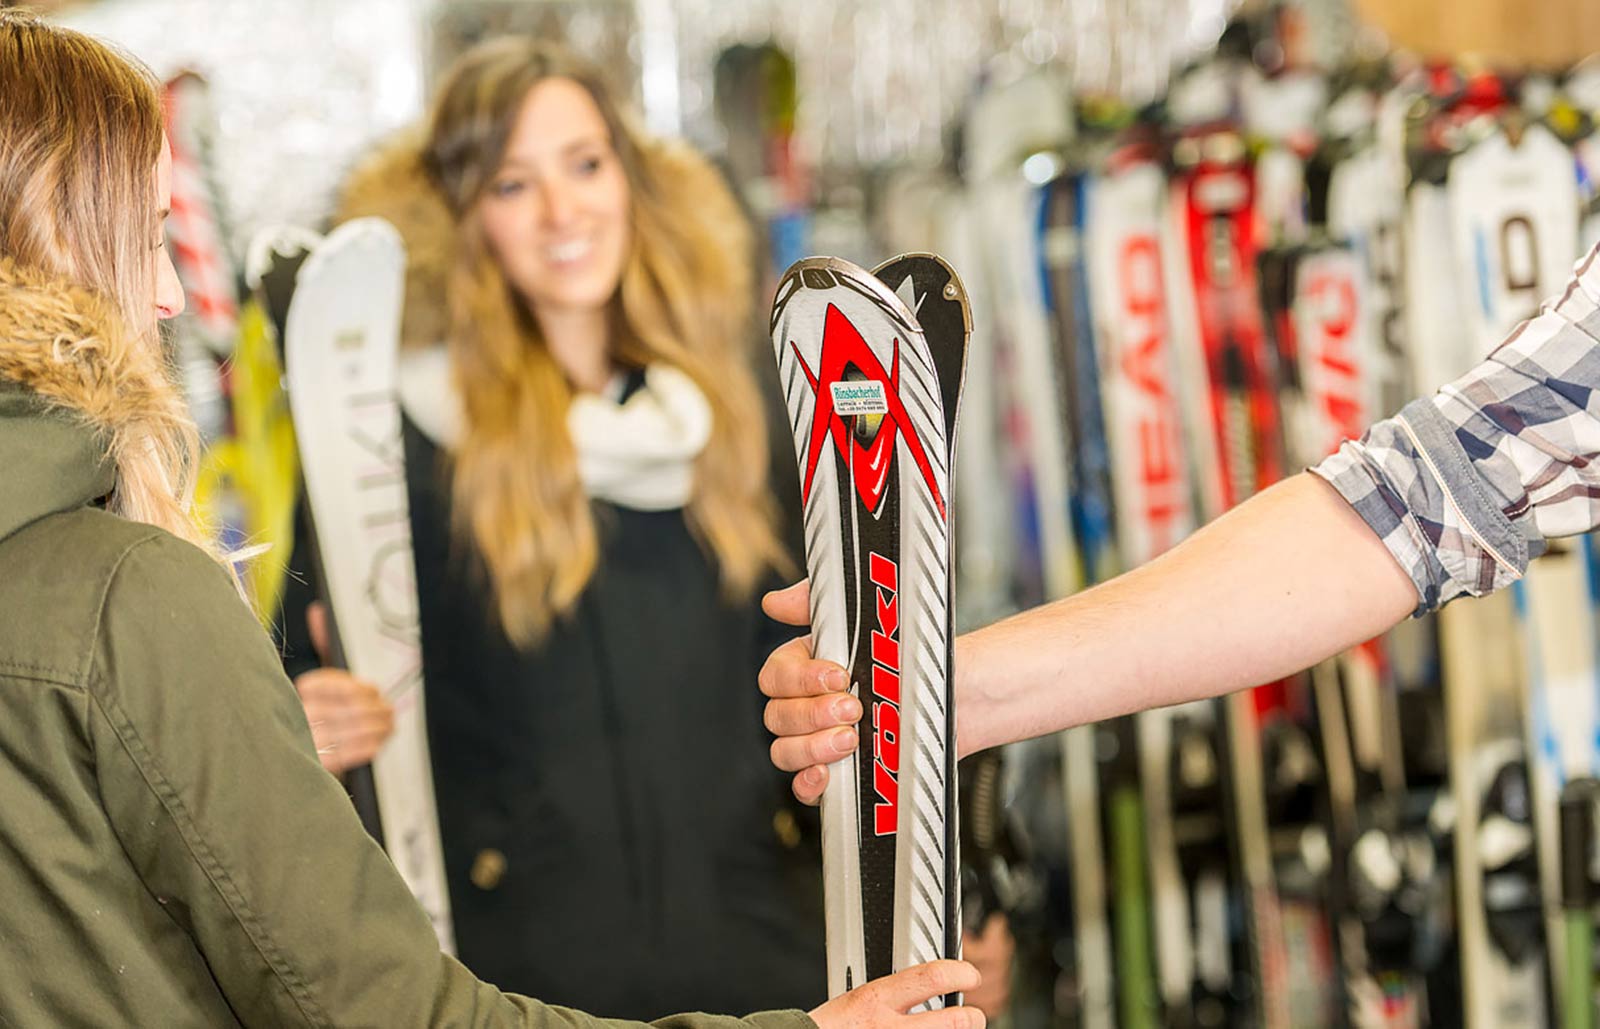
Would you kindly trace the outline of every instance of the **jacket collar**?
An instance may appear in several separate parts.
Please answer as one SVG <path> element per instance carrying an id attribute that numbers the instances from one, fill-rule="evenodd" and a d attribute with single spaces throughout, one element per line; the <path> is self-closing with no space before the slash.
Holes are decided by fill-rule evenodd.
<path id="1" fill-rule="evenodd" d="M 126 345 L 117 346 L 122 328 L 113 308 L 92 292 L 51 276 L 22 269 L 0 257 L 0 541 L 41 517 L 86 506 L 106 496 L 116 483 L 115 467 L 108 454 L 112 438 L 137 434 L 141 413 L 140 400 L 150 359 L 128 358 Z"/>

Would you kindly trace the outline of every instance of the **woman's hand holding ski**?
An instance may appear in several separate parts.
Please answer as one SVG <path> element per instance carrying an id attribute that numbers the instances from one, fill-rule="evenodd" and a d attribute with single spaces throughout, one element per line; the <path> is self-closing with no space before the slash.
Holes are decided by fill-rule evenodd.
<path id="1" fill-rule="evenodd" d="M 319 759 L 327 770 L 335 775 L 371 763 L 394 730 L 394 710 L 376 686 L 341 669 L 318 668 L 296 677 L 295 685 L 310 728 Z"/>
<path id="2" fill-rule="evenodd" d="M 984 1029 L 986 1022 L 983 1012 L 972 1006 L 950 1006 L 914 1014 L 906 1014 L 912 1009 L 941 997 L 977 989 L 983 980 L 975 966 L 964 961 L 937 960 L 913 966 L 862 985 L 827 1002 L 810 1012 L 819 1029 L 913 1029 Z"/>
<path id="3" fill-rule="evenodd" d="M 320 761 L 327 770 L 336 775 L 370 763 L 394 731 L 394 708 L 375 685 L 340 668 L 324 667 L 305 672 L 296 678 L 295 686 L 305 713 Z M 314 602 L 306 612 L 313 645 L 324 662 L 329 660 L 327 613 L 321 602 Z"/>

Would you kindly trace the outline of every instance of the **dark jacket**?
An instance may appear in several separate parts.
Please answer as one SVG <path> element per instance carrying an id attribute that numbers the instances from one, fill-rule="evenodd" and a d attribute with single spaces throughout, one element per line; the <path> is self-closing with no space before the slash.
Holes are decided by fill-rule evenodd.
<path id="1" fill-rule="evenodd" d="M 756 676 L 765 654 L 795 633 L 764 618 L 753 600 L 729 603 L 720 596 L 716 568 L 690 533 L 681 511 L 643 512 L 595 504 L 602 544 L 599 572 L 570 617 L 559 620 L 539 646 L 519 652 L 498 627 L 482 567 L 450 529 L 449 484 L 438 450 L 408 425 L 407 452 L 422 622 L 430 744 L 459 955 L 479 975 L 512 988 L 627 1017 L 647 1017 L 676 1009 L 725 1010 L 820 1004 L 825 986 L 820 860 L 812 820 L 795 811 L 784 779 L 770 763 Z"/>
<path id="2" fill-rule="evenodd" d="M 0 1024 L 22 1026 L 601 1026 L 589 1017 L 498 992 L 440 953 L 430 926 L 385 855 L 366 837 L 341 789 L 317 762 L 304 716 L 273 648 L 221 567 L 194 547 L 158 529 L 113 516 L 98 504 L 114 486 L 106 438 L 118 430 L 137 438 L 139 409 L 111 348 L 73 343 L 110 340 L 118 330 L 106 307 L 78 288 L 20 273 L 0 259 Z M 755 1017 L 741 1024 L 768 1029 L 806 1029 L 809 1019 L 791 1012 Z M 674 1026 L 733 1029 L 737 1020 L 692 1016 L 671 1020 Z"/>

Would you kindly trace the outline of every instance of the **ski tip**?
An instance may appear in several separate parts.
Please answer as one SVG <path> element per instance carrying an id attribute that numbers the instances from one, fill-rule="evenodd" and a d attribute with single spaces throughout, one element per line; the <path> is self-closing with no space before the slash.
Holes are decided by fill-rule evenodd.
<path id="1" fill-rule="evenodd" d="M 803 259 L 792 264 L 780 279 L 772 307 L 769 332 L 775 332 L 784 308 L 800 289 L 821 290 L 845 288 L 867 297 L 899 322 L 903 331 L 921 338 L 923 333 L 919 323 L 907 304 L 884 284 L 874 273 L 842 258 L 818 256 Z"/>
<path id="2" fill-rule="evenodd" d="M 298 274 L 301 279 L 313 278 L 327 264 L 346 251 L 370 247 L 378 254 L 388 253 L 398 257 L 398 262 L 403 269 L 407 256 L 405 243 L 398 230 L 387 220 L 377 217 L 363 217 L 346 222 L 336 227 L 321 240 L 301 267 Z"/>
<path id="3" fill-rule="evenodd" d="M 263 280 L 278 259 L 292 257 L 301 253 L 313 253 L 322 244 L 324 236 L 302 226 L 290 224 L 277 224 L 265 227 L 253 235 L 247 247 L 245 270 L 246 284 L 251 291 L 259 289 Z"/>
<path id="4" fill-rule="evenodd" d="M 973 326 L 969 295 L 958 273 L 943 257 L 930 252 L 915 251 L 900 254 L 876 266 L 871 274 L 886 283 L 904 268 L 904 272 L 910 272 L 920 265 L 931 265 L 938 269 L 934 277 L 945 281 L 940 293 L 944 301 L 959 304 L 965 333 L 970 336 Z"/>

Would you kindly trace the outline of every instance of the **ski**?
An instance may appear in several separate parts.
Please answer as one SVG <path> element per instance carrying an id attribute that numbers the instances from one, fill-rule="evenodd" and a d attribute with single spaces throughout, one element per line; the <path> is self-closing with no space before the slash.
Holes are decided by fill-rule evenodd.
<path id="1" fill-rule="evenodd" d="M 926 253 L 910 253 L 893 258 L 873 270 L 873 274 L 902 299 L 922 327 L 936 371 L 944 417 L 948 481 L 954 484 L 957 455 L 956 444 L 972 326 L 970 302 L 959 276 L 940 256 Z M 945 829 L 946 852 L 949 856 L 945 889 L 945 954 L 960 955 L 962 945 L 961 836 L 961 784 L 955 747 L 954 703 L 949 703 L 945 712 L 947 806 Z M 954 625 L 955 551 L 954 519 L 947 510 L 950 555 L 946 587 L 951 600 L 946 629 L 946 668 L 953 677 L 955 629 Z M 973 924 L 973 932 L 982 931 L 982 922 Z M 1000 758 L 998 752 L 992 760 L 997 769 Z"/>
<path id="2" fill-rule="evenodd" d="M 1040 247 L 1045 302 L 1054 324 L 1055 363 L 1061 371 L 1063 402 L 1075 488 L 1071 500 L 1072 526 L 1085 575 L 1089 583 L 1107 580 L 1118 571 L 1112 456 L 1107 436 L 1088 267 L 1087 209 L 1094 179 L 1087 172 L 1072 170 L 1044 186 L 1040 223 Z M 1127 716 L 1063 734 L 1068 789 L 1082 795 L 1069 770 L 1090 777 L 1104 804 L 1071 811 L 1073 837 L 1108 842 L 1110 882 L 1100 898 L 1078 896 L 1079 904 L 1097 904 L 1096 916 L 1109 919 L 1115 956 L 1118 1024 L 1128 1029 L 1155 1025 L 1158 1010 L 1144 838 L 1146 814 L 1140 788 L 1137 720 Z M 1075 849 L 1075 867 L 1082 867 L 1094 859 L 1081 847 Z"/>
<path id="3" fill-rule="evenodd" d="M 397 390 L 398 347 L 406 255 L 398 233 L 381 219 L 359 219 L 339 227 L 318 245 L 299 268 L 287 318 L 285 345 L 288 389 L 312 520 L 333 622 L 350 670 L 377 685 L 395 709 L 395 729 L 372 766 L 381 823 L 380 837 L 396 867 L 427 914 L 445 950 L 454 950 L 450 911 L 434 797 L 425 718 L 420 628 Z"/>
<path id="4" fill-rule="evenodd" d="M 899 297 L 871 274 L 836 258 L 810 258 L 785 272 L 772 305 L 770 332 L 793 431 L 804 505 L 814 653 L 849 669 L 852 690 L 870 710 L 860 751 L 836 764 L 823 804 L 829 991 L 834 995 L 903 967 L 949 955 L 958 857 L 950 843 L 954 781 L 950 766 L 948 491 L 949 451 L 938 367 L 915 317 Z"/>
<path id="5" fill-rule="evenodd" d="M 1451 162 L 1445 188 L 1453 227 L 1453 245 L 1459 281 L 1475 286 L 1466 309 L 1473 332 L 1462 334 L 1468 350 L 1461 358 L 1463 372 L 1490 354 L 1519 322 L 1536 314 L 1543 300 L 1558 293 L 1573 262 L 1578 258 L 1578 216 L 1580 201 L 1573 153 L 1543 125 L 1530 125 L 1514 143 L 1508 131 L 1498 129 Z"/>
<path id="6" fill-rule="evenodd" d="M 978 280 L 980 332 L 992 342 L 992 359 L 995 422 L 1002 427 L 1000 454 L 1008 475 L 1015 527 L 1010 548 L 1010 608 L 1022 608 L 1075 593 L 1084 583 L 1083 567 L 1074 532 L 1072 448 L 1066 370 L 1054 345 L 1041 272 L 1040 231 L 1043 198 L 1039 186 L 1023 173 L 1021 162 L 1032 150 L 1047 166 L 1060 168 L 1054 149 L 1066 147 L 1076 131 L 1057 85 L 1037 75 L 981 91 L 965 123 L 965 174 L 971 184 L 973 218 L 982 229 L 982 278 Z M 1040 854 L 1056 873 L 1051 880 L 1065 894 L 1051 910 L 1064 920 L 1051 955 L 1059 971 L 1056 993 L 1072 1019 L 1086 1029 L 1110 1029 L 1116 1018 L 1112 932 L 1107 913 L 1107 884 L 1093 726 L 1084 725 L 1021 746 L 1020 774 L 1030 799 L 1060 790 L 1057 812 L 1040 811 Z M 977 462 L 967 462 L 965 475 L 972 475 Z"/>
<path id="7" fill-rule="evenodd" d="M 1457 917 L 1464 1023 L 1470 1028 L 1547 1024 L 1546 981 L 1522 711 L 1525 705 L 1525 665 L 1510 594 L 1452 602 L 1439 615 L 1454 804 Z M 1460 217 L 1469 216 L 1471 168 L 1446 152 L 1413 159 L 1413 181 L 1407 195 L 1407 258 L 1408 326 L 1421 390 L 1435 390 L 1478 364 L 1498 339 L 1490 343 L 1483 302 L 1493 296 L 1490 283 L 1480 283 L 1472 254 L 1490 256 L 1474 243 L 1475 228 L 1458 224 Z M 1525 268 L 1527 240 L 1513 226 L 1509 241 L 1518 243 L 1519 272 Z M 1492 225 L 1497 243 L 1504 220 Z"/>
<path id="8" fill-rule="evenodd" d="M 1337 695 L 1326 688 L 1337 681 L 1336 665 L 1327 661 L 1309 671 L 1257 690 L 1269 843 L 1282 923 L 1291 1018 L 1294 1026 L 1332 1025 L 1336 1020 L 1341 980 L 1329 910 L 1330 837 L 1328 756 L 1319 733 L 1324 699 Z M 1275 386 L 1286 468 L 1299 468 L 1317 451 L 1322 437 L 1347 429 L 1352 407 L 1347 386 L 1362 364 L 1354 350 L 1355 324 L 1342 324 L 1331 334 L 1327 317 L 1353 319 L 1357 300 L 1347 274 L 1341 279 L 1328 265 L 1331 255 L 1315 245 L 1305 244 L 1263 250 L 1256 261 L 1262 309 L 1273 356 Z"/>
<path id="9" fill-rule="evenodd" d="M 1177 150 L 1180 168 L 1173 185 L 1178 250 L 1188 287 L 1181 295 L 1194 305 L 1176 316 L 1194 320 L 1204 393 L 1201 403 L 1206 427 L 1198 466 L 1206 515 L 1216 517 L 1282 476 L 1281 439 L 1256 276 L 1255 179 L 1241 139 L 1229 130 L 1185 138 Z M 1262 688 L 1233 695 L 1221 702 L 1226 804 L 1242 895 L 1249 970 L 1257 992 L 1251 1005 L 1261 1026 L 1272 1027 L 1291 1025 L 1290 975 L 1282 914 L 1274 877 L 1266 804 L 1262 746 L 1263 714 L 1274 705 Z"/>
<path id="10" fill-rule="evenodd" d="M 1595 550 L 1592 536 L 1554 542 L 1514 590 L 1519 612 L 1528 630 L 1530 784 L 1536 834 L 1539 839 L 1539 879 L 1545 903 L 1546 943 L 1562 1027 L 1591 1026 L 1593 1018 L 1593 926 L 1589 906 L 1595 791 L 1600 784 L 1600 675 L 1596 663 L 1599 647 L 1593 600 L 1600 592 L 1600 582 L 1595 579 Z"/>
<path id="11" fill-rule="evenodd" d="M 1385 640 L 1373 640 L 1311 670 L 1328 798 L 1329 863 L 1325 893 L 1336 927 L 1346 1013 L 1353 1026 L 1407 1029 L 1422 1024 L 1421 985 L 1409 970 L 1411 951 L 1379 936 L 1392 923 L 1393 905 L 1408 898 L 1409 861 L 1401 838 L 1404 773 L 1397 706 L 1389 677 Z M 1357 251 L 1320 240 L 1300 253 L 1289 281 L 1292 330 L 1296 341 L 1297 377 L 1302 392 L 1299 461 L 1309 466 L 1334 451 L 1347 439 L 1358 439 L 1372 419 L 1380 369 L 1392 370 L 1373 337 L 1365 266 Z"/>

